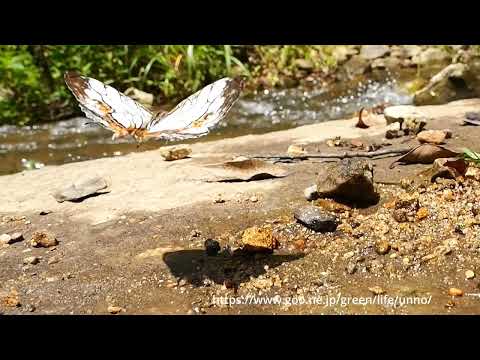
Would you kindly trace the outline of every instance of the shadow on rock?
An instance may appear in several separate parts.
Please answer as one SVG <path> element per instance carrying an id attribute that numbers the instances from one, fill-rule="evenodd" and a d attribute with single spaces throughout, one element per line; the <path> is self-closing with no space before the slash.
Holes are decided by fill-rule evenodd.
<path id="1" fill-rule="evenodd" d="M 272 268 L 276 267 L 284 263 L 302 258 L 306 254 L 287 254 L 283 255 L 269 254 L 251 254 L 243 253 L 231 255 L 224 252 L 216 256 L 207 256 L 204 250 L 182 250 L 163 254 L 163 259 L 175 277 L 184 279 L 189 283 L 195 286 L 200 286 L 204 285 L 204 280 L 208 279 L 218 284 L 225 284 L 229 287 L 237 288 L 241 283 L 249 281 L 251 276 L 256 277 L 266 273 L 265 266 Z"/>

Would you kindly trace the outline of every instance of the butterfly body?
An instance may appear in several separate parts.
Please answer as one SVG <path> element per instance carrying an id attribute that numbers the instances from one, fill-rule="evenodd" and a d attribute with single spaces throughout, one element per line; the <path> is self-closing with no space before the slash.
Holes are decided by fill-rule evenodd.
<path id="1" fill-rule="evenodd" d="M 169 140 L 181 140 L 191 138 L 195 138 L 206 135 L 226 115 L 238 98 L 243 88 L 243 80 L 237 79 L 223 78 L 205 87 L 181 102 L 173 109 L 168 112 L 163 111 L 155 113 L 146 108 L 132 99 L 109 86 L 95 79 L 81 76 L 72 72 L 66 72 L 65 77 L 66 83 L 78 101 L 81 109 L 87 117 L 97 124 L 113 132 L 113 139 L 131 137 L 140 143 L 145 140 L 151 138 Z"/>

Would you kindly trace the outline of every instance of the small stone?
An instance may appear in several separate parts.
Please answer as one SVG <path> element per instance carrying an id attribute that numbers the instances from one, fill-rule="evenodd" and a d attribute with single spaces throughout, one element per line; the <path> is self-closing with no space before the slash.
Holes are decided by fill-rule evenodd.
<path id="1" fill-rule="evenodd" d="M 446 190 L 444 190 L 443 195 L 444 200 L 449 201 L 453 201 L 454 199 L 454 195 L 452 191 L 453 190 L 448 189 Z"/>
<path id="2" fill-rule="evenodd" d="M 352 258 L 355 254 L 355 252 L 353 251 L 349 251 L 351 252 L 348 252 L 343 255 L 343 259 L 346 259 L 344 260 Z"/>
<path id="3" fill-rule="evenodd" d="M 43 210 L 39 212 L 39 215 L 43 216 L 45 215 L 47 215 L 53 212 L 50 210 Z"/>
<path id="4" fill-rule="evenodd" d="M 401 137 L 402 135 L 399 130 L 394 129 L 390 129 L 386 131 L 385 136 L 386 139 L 392 139 Z"/>
<path id="5" fill-rule="evenodd" d="M 427 217 L 428 217 L 429 213 L 428 209 L 424 207 L 422 207 L 417 211 L 416 215 L 416 219 L 419 221 Z"/>
<path id="6" fill-rule="evenodd" d="M 475 277 L 475 273 L 471 270 L 467 270 L 465 273 L 465 275 L 466 279 L 470 279 L 469 280 L 474 278 Z"/>
<path id="7" fill-rule="evenodd" d="M 249 201 L 254 203 L 257 202 L 258 202 L 258 198 L 255 196 L 253 196 L 249 198 Z"/>
<path id="8" fill-rule="evenodd" d="M 299 145 L 290 145 L 288 149 L 287 150 L 287 154 L 293 157 L 300 156 L 302 156 L 306 154 L 306 152 L 303 146 Z"/>
<path id="9" fill-rule="evenodd" d="M 425 130 L 417 134 L 417 140 L 421 143 L 427 143 L 436 144 L 438 145 L 444 143 L 445 140 L 447 136 L 446 132 L 441 130 Z"/>
<path id="10" fill-rule="evenodd" d="M 102 194 L 110 192 L 109 185 L 107 180 L 99 176 L 93 176 L 80 179 L 72 184 L 57 190 L 52 193 L 52 196 L 60 203 L 67 201 L 77 202 L 82 201 L 88 197 L 97 194 Z"/>
<path id="11" fill-rule="evenodd" d="M 389 252 L 391 247 L 388 241 L 384 239 L 381 239 L 375 243 L 375 249 L 376 253 L 380 255 L 384 255 L 388 253 Z"/>
<path id="12" fill-rule="evenodd" d="M 3 304 L 8 307 L 20 307 L 21 305 L 18 292 L 15 290 L 11 290 L 9 294 L 2 299 Z"/>
<path id="13" fill-rule="evenodd" d="M 11 236 L 7 234 L 4 234 L 0 235 L 0 243 L 5 244 L 9 244 L 11 240 Z"/>
<path id="14" fill-rule="evenodd" d="M 110 305 L 112 306 L 108 306 L 107 311 L 112 314 L 117 314 L 123 311 L 124 313 L 125 311 L 125 309 L 119 306 L 114 306 Z"/>
<path id="15" fill-rule="evenodd" d="M 295 248 L 299 250 L 304 250 L 305 248 L 305 240 L 301 239 L 298 239 L 294 241 L 294 244 L 293 242 Z"/>
<path id="16" fill-rule="evenodd" d="M 278 247 L 278 241 L 274 238 L 273 234 L 272 225 L 267 225 L 263 227 L 253 227 L 246 229 L 243 233 L 242 238 L 242 242 L 246 251 L 255 252 L 262 252 L 266 251 L 270 252 Z"/>
<path id="17" fill-rule="evenodd" d="M 374 286 L 367 289 L 370 291 L 375 295 L 381 295 L 385 293 L 385 290 L 379 286 Z"/>
<path id="18" fill-rule="evenodd" d="M 25 307 L 25 311 L 30 312 L 34 312 L 36 309 L 34 305 L 28 304 Z"/>
<path id="19" fill-rule="evenodd" d="M 54 277 L 46 277 L 46 282 L 55 282 L 59 280 L 60 279 L 56 276 L 52 276 Z"/>
<path id="20" fill-rule="evenodd" d="M 369 161 L 361 159 L 345 159 L 328 165 L 321 165 L 316 181 L 317 189 L 320 197 L 325 198 L 332 198 L 341 202 L 351 202 L 359 204 L 370 205 L 376 204 L 379 199 L 379 194 L 375 191 L 374 181 L 373 164 Z"/>
<path id="21" fill-rule="evenodd" d="M 331 232 L 335 231 L 338 225 L 337 218 L 318 207 L 314 206 L 304 206 L 295 210 L 294 215 L 295 219 L 307 227 L 315 231 L 320 232 Z"/>
<path id="22" fill-rule="evenodd" d="M 197 237 L 201 235 L 201 232 L 197 230 L 192 230 L 190 234 L 190 237 Z"/>
<path id="23" fill-rule="evenodd" d="M 45 230 L 41 230 L 43 231 L 37 231 L 32 234 L 31 241 L 30 241 L 32 246 L 35 247 L 50 247 L 55 246 L 59 243 L 58 242 L 55 236 L 51 233 Z"/>
<path id="24" fill-rule="evenodd" d="M 347 265 L 346 270 L 348 274 L 352 274 L 356 272 L 357 266 L 355 262 L 349 262 Z"/>
<path id="25" fill-rule="evenodd" d="M 304 189 L 304 195 L 307 201 L 311 201 L 319 198 L 318 197 L 317 186 L 315 185 L 313 185 L 308 187 Z"/>
<path id="26" fill-rule="evenodd" d="M 164 147 L 160 148 L 160 154 L 164 159 L 166 161 L 171 161 L 180 160 L 185 158 L 189 156 L 192 152 L 191 148 L 187 146 L 174 146 Z"/>
<path id="27" fill-rule="evenodd" d="M 39 257 L 33 256 L 28 257 L 24 258 L 23 263 L 23 264 L 27 265 L 28 264 L 34 265 L 39 263 L 40 260 Z"/>
<path id="28" fill-rule="evenodd" d="M 453 288 L 453 287 L 448 290 L 448 295 L 452 296 L 459 297 L 463 296 L 463 290 L 457 288 Z"/>
<path id="29" fill-rule="evenodd" d="M 220 194 L 214 199 L 214 203 L 225 203 L 225 198 L 224 200 Z"/>
<path id="30" fill-rule="evenodd" d="M 219 252 L 221 249 L 219 242 L 215 240 L 211 239 L 207 239 L 204 243 L 204 245 L 206 252 L 208 256 L 216 256 Z"/>

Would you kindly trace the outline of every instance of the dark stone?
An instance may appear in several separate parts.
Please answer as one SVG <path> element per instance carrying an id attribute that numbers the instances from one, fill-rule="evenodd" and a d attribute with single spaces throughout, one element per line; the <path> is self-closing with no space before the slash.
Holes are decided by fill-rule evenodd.
<path id="1" fill-rule="evenodd" d="M 216 256 L 219 252 L 221 249 L 219 242 L 215 240 L 211 239 L 207 239 L 204 244 L 206 252 L 208 256 Z"/>
<path id="2" fill-rule="evenodd" d="M 373 179 L 373 164 L 367 160 L 359 159 L 344 159 L 342 161 L 324 166 L 317 178 L 317 191 L 320 197 L 324 197 L 333 198 L 339 202 L 345 202 L 358 205 L 372 205 L 377 203 L 379 199 L 379 195 L 375 191 Z"/>
<path id="3" fill-rule="evenodd" d="M 312 206 L 307 206 L 297 209 L 294 213 L 295 219 L 307 227 L 315 231 L 320 232 L 331 232 L 335 231 L 338 225 L 337 218 L 318 207 Z"/>

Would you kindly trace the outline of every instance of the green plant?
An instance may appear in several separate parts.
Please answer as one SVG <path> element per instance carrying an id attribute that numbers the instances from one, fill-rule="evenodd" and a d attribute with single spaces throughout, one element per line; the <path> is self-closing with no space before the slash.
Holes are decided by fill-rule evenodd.
<path id="1" fill-rule="evenodd" d="M 480 164 L 480 153 L 478 153 L 467 148 L 466 147 L 463 151 L 463 156 L 466 161 L 475 162 L 473 163 Z"/>

